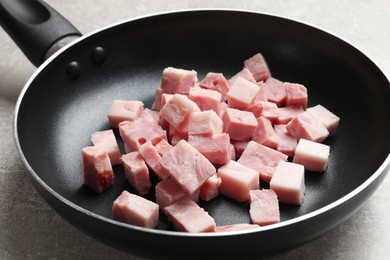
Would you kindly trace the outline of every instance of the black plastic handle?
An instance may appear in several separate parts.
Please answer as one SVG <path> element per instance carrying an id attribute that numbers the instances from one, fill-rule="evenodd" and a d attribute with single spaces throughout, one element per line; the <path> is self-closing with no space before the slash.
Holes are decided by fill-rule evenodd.
<path id="1" fill-rule="evenodd" d="M 48 51 L 57 43 L 67 38 L 73 39 L 82 35 L 72 24 L 50 6 L 40 0 L 0 0 L 0 24 L 24 53 L 29 60 L 36 66 L 41 65 L 47 56 Z"/>

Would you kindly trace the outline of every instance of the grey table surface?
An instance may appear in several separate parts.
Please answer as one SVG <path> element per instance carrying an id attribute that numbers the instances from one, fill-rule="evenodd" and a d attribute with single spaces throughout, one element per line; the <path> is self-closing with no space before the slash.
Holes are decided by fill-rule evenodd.
<path id="1" fill-rule="evenodd" d="M 13 141 L 12 126 L 14 106 L 19 93 L 35 69 L 0 27 L 0 245 L 0 259 L 144 259 L 138 256 L 129 255 L 100 243 L 78 230 L 55 213 L 43 200 L 33 187 L 20 160 Z M 370 57 L 386 73 L 390 75 L 390 3 L 386 0 L 374 0 L 308 1 L 276 0 L 272 1 L 256 0 L 249 1 L 239 0 L 163 0 L 159 1 L 125 0 L 106 1 L 102 0 L 65 1 L 55 0 L 46 0 L 50 4 L 71 21 L 84 34 L 115 22 L 157 12 L 191 8 L 235 8 L 269 13 L 305 22 L 331 32 L 354 45 Z M 390 181 L 389 176 L 370 199 L 350 218 L 320 238 L 292 250 L 266 257 L 266 259 L 307 259 L 311 258 L 324 259 L 390 259 L 389 243 L 390 239 Z"/>

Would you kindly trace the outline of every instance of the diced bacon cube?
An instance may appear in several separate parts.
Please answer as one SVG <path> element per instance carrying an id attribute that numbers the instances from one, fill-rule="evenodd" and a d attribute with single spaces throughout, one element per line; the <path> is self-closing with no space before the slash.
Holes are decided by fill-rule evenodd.
<path id="1" fill-rule="evenodd" d="M 121 158 L 120 160 L 121 154 L 118 144 L 117 143 L 116 138 L 112 129 L 109 130 L 101 131 L 100 131 L 92 133 L 91 140 L 94 146 L 99 147 L 106 151 L 107 152 L 110 159 L 112 165 L 116 165 L 121 163 Z"/>
<path id="2" fill-rule="evenodd" d="M 230 87 L 229 91 L 227 95 L 228 105 L 231 108 L 241 109 L 243 110 L 247 108 L 254 103 L 256 97 L 260 89 L 256 84 L 249 81 L 241 77 L 238 77 Z"/>
<path id="3" fill-rule="evenodd" d="M 205 77 L 200 83 L 200 87 L 217 91 L 221 94 L 221 101 L 226 101 L 227 99 L 227 94 L 229 90 L 229 85 L 226 79 L 222 73 L 219 73 L 209 72 Z"/>
<path id="4" fill-rule="evenodd" d="M 159 112 L 154 110 L 148 109 L 150 108 L 145 108 L 140 118 L 144 118 L 151 121 L 152 122 L 158 125 L 160 121 L 160 119 Z"/>
<path id="5" fill-rule="evenodd" d="M 194 112 L 190 114 L 189 118 L 188 135 L 198 135 L 211 136 L 217 134 L 221 134 L 223 131 L 223 123 L 221 118 L 212 110 L 208 110 L 206 111 L 198 112 Z"/>
<path id="6" fill-rule="evenodd" d="M 162 140 L 158 143 L 155 146 L 159 154 L 162 156 L 170 151 L 173 147 L 167 140 L 164 139 Z"/>
<path id="7" fill-rule="evenodd" d="M 139 152 L 146 163 L 153 172 L 161 179 L 165 179 L 169 177 L 169 175 L 162 167 L 160 163 L 161 159 L 161 155 L 158 152 L 155 146 L 153 146 L 151 142 L 146 142 L 145 144 L 141 145 L 140 149 L 139 147 Z"/>
<path id="8" fill-rule="evenodd" d="M 284 105 L 286 101 L 286 92 L 285 87 L 282 81 L 279 80 L 271 77 L 265 81 L 264 90 L 266 96 L 268 101 L 271 102 L 275 103 L 278 107 L 280 107 Z"/>
<path id="9" fill-rule="evenodd" d="M 132 121 L 139 118 L 142 114 L 144 109 L 144 104 L 140 101 L 115 100 L 114 100 L 111 105 L 107 114 L 110 123 L 113 128 L 118 128 L 119 123 L 123 121 Z"/>
<path id="10" fill-rule="evenodd" d="M 276 169 L 272 178 L 270 182 L 270 188 L 276 193 L 278 198 L 280 202 L 288 204 L 299 205 L 303 204 L 305 188 L 304 175 L 304 169 L 303 165 L 289 162 L 280 162 Z"/>
<path id="11" fill-rule="evenodd" d="M 247 110 L 245 111 L 248 111 L 254 114 L 255 118 L 257 118 L 262 115 L 263 111 L 263 102 L 265 101 L 258 101 L 254 103 L 245 109 Z"/>
<path id="12" fill-rule="evenodd" d="M 206 89 L 195 87 L 190 89 L 189 95 L 188 97 L 197 104 L 201 111 L 211 110 L 215 111 L 218 115 L 220 112 L 220 105 L 222 98 L 221 94 L 218 92 L 214 90 Z"/>
<path id="13" fill-rule="evenodd" d="M 179 200 L 168 206 L 164 208 L 166 214 L 173 225 L 177 230 L 181 231 L 194 233 L 201 232 L 214 232 L 216 225 L 215 221 L 206 211 L 193 201 L 187 197 L 183 199 Z"/>
<path id="14" fill-rule="evenodd" d="M 140 118 L 133 121 L 124 121 L 119 124 L 119 131 L 125 145 L 127 153 L 134 151 L 138 151 L 139 147 L 143 144 L 149 141 L 154 145 L 166 138 L 167 140 L 166 131 L 162 129 L 160 125 L 157 124 L 153 121 L 146 118 Z"/>
<path id="15" fill-rule="evenodd" d="M 262 107 L 261 116 L 262 116 L 270 120 L 272 121 L 270 122 L 274 122 L 278 119 L 279 115 L 279 109 L 280 109 L 275 103 L 271 102 L 263 102 L 261 101 L 259 102 Z"/>
<path id="16" fill-rule="evenodd" d="M 286 125 L 274 125 L 274 129 L 276 134 L 278 137 L 278 144 L 276 148 L 276 150 L 277 150 L 289 156 L 294 156 L 296 147 L 297 145 L 297 139 L 291 136 L 288 132 L 286 128 Z"/>
<path id="17" fill-rule="evenodd" d="M 226 110 L 227 107 L 228 109 L 228 104 L 225 102 L 221 102 L 220 105 L 220 110 L 219 117 L 222 118 L 224 113 Z"/>
<path id="18" fill-rule="evenodd" d="M 328 110 L 328 109 L 321 105 L 316 105 L 316 106 L 308 108 L 307 111 L 308 111 L 322 122 L 329 132 L 330 136 L 334 134 L 339 124 L 340 120 L 340 118 Z"/>
<path id="19" fill-rule="evenodd" d="M 285 82 L 284 85 L 286 92 L 286 106 L 301 106 L 304 108 L 306 108 L 308 100 L 307 89 L 305 86 L 300 84 L 294 83 Z"/>
<path id="20" fill-rule="evenodd" d="M 262 144 L 271 148 L 275 148 L 278 146 L 279 140 L 278 136 L 277 136 L 273 127 L 271 121 L 264 117 L 261 116 L 257 118 L 258 125 L 257 129 L 253 132 L 252 140 L 258 143 Z"/>
<path id="21" fill-rule="evenodd" d="M 161 84 L 161 88 L 164 93 L 173 94 L 188 94 L 190 88 L 194 86 L 197 81 L 197 72 L 193 70 L 187 70 L 169 67 L 163 70 Z"/>
<path id="22" fill-rule="evenodd" d="M 170 101 L 164 105 L 160 111 L 160 116 L 176 129 L 180 129 L 181 126 L 186 123 L 186 118 L 188 121 L 188 116 L 193 112 L 200 112 L 200 110 L 196 103 L 192 102 L 187 96 L 176 94 L 170 99 Z"/>
<path id="23" fill-rule="evenodd" d="M 305 112 L 304 108 L 301 106 L 285 106 L 287 107 L 282 107 L 278 108 L 278 114 L 277 118 L 272 121 L 276 124 L 286 124 L 288 123 L 294 118 L 301 113 Z"/>
<path id="24" fill-rule="evenodd" d="M 268 100 L 266 96 L 265 89 L 265 83 L 262 81 L 257 82 L 256 84 L 259 88 L 259 93 L 258 91 L 257 95 L 255 99 L 255 102 L 262 101 L 263 101 L 267 102 Z"/>
<path id="25" fill-rule="evenodd" d="M 171 100 L 174 95 L 175 94 L 171 94 L 163 93 L 161 99 L 161 108 L 167 103 Z"/>
<path id="26" fill-rule="evenodd" d="M 135 151 L 124 155 L 122 157 L 123 164 L 126 178 L 130 184 L 140 195 L 144 195 L 148 194 L 150 189 L 152 185 L 150 180 L 148 167 L 142 157 L 139 153 Z"/>
<path id="27" fill-rule="evenodd" d="M 172 125 L 169 125 L 169 137 L 171 145 L 174 146 L 180 141 L 183 140 L 188 141 L 188 129 L 189 123 L 187 123 L 187 121 L 189 122 L 189 118 L 184 124 L 183 122 L 183 127 L 179 129 L 174 128 Z"/>
<path id="28" fill-rule="evenodd" d="M 160 207 L 163 211 L 165 207 L 170 205 L 176 201 L 188 196 L 186 192 L 182 189 L 170 178 L 164 180 L 162 180 L 158 182 L 155 188 L 155 192 L 156 202 Z"/>
<path id="29" fill-rule="evenodd" d="M 217 134 L 210 136 L 189 136 L 188 143 L 208 159 L 211 163 L 216 164 L 224 164 L 231 160 L 232 155 L 231 154 L 231 148 L 230 139 L 229 134 L 223 133 L 221 134 Z"/>
<path id="30" fill-rule="evenodd" d="M 286 126 L 287 131 L 294 137 L 298 139 L 303 138 L 308 140 L 317 142 L 321 142 L 326 139 L 329 135 L 328 131 L 325 127 L 320 120 L 314 117 L 310 112 L 306 111 L 301 113 L 289 122 Z"/>
<path id="31" fill-rule="evenodd" d="M 253 113 L 232 108 L 227 108 L 222 118 L 224 125 L 224 132 L 229 133 L 231 140 L 242 141 L 246 141 L 251 139 L 254 132 L 258 125 L 257 121 Z"/>
<path id="32" fill-rule="evenodd" d="M 244 66 L 250 70 L 253 76 L 257 82 L 260 81 L 265 81 L 272 76 L 271 75 L 271 74 L 266 61 L 262 54 L 258 53 L 244 61 Z"/>
<path id="33" fill-rule="evenodd" d="M 162 107 L 162 98 L 163 90 L 159 87 L 160 88 L 156 88 L 155 93 L 154 100 L 152 104 L 152 109 L 157 110 L 159 111 Z"/>
<path id="34" fill-rule="evenodd" d="M 256 141 L 250 141 L 238 161 L 240 163 L 247 167 L 257 171 L 261 179 L 268 182 L 271 180 L 273 174 L 276 167 L 280 161 L 287 161 L 288 156 L 278 151 L 255 142 Z"/>
<path id="35" fill-rule="evenodd" d="M 236 74 L 231 78 L 228 81 L 229 86 L 233 85 L 236 79 L 240 77 L 241 77 L 251 82 L 256 83 L 256 81 L 252 74 L 248 68 L 243 68 L 241 71 Z"/>
<path id="36" fill-rule="evenodd" d="M 236 231 L 260 228 L 259 225 L 255 224 L 243 223 L 239 223 L 237 224 L 225 225 L 221 226 L 217 226 L 215 230 L 215 232 L 223 232 Z"/>
<path id="37" fill-rule="evenodd" d="M 114 176 L 110 160 L 107 152 L 99 147 L 92 146 L 90 147 L 85 147 L 81 150 L 82 156 L 83 174 L 84 184 L 86 185 L 96 192 L 100 193 L 106 190 L 111 186 L 113 182 Z"/>
<path id="38" fill-rule="evenodd" d="M 148 228 L 154 228 L 158 225 L 159 211 L 159 206 L 155 203 L 140 196 L 123 191 L 119 197 L 114 201 L 112 208 L 112 218 L 115 220 L 126 223 L 143 227 Z"/>
<path id="39" fill-rule="evenodd" d="M 241 156 L 249 142 L 250 141 L 237 141 L 231 140 L 231 142 L 234 147 L 235 152 L 236 156 L 236 158 L 239 158 Z"/>
<path id="40" fill-rule="evenodd" d="M 219 189 L 221 185 L 222 181 L 218 174 L 214 174 L 214 175 L 207 179 L 205 183 L 201 186 L 200 191 L 199 197 L 203 200 L 205 201 L 209 201 L 213 199 L 219 195 Z"/>
<path id="41" fill-rule="evenodd" d="M 222 180 L 222 183 L 220 187 L 220 193 L 224 195 L 240 202 L 244 202 L 249 200 L 249 190 L 259 189 L 259 176 L 258 172 L 243 165 L 233 160 L 231 160 L 226 164 L 222 166 L 218 169 L 218 174 Z"/>
<path id="42" fill-rule="evenodd" d="M 231 157 L 230 156 L 231 160 L 236 160 L 236 154 L 234 145 L 230 143 L 230 149 L 231 153 L 230 151 Z"/>
<path id="43" fill-rule="evenodd" d="M 189 194 L 193 194 L 209 177 L 215 174 L 216 170 L 214 166 L 198 151 L 184 140 L 180 140 L 166 155 L 162 156 L 161 163 L 165 170 L 169 172 L 171 176 L 177 184 Z"/>
<path id="44" fill-rule="evenodd" d="M 328 162 L 330 150 L 330 146 L 323 144 L 303 139 L 300 139 L 296 148 L 295 154 L 292 162 L 304 165 L 305 169 L 311 171 L 318 172 L 322 172 L 326 169 Z"/>
<path id="45" fill-rule="evenodd" d="M 265 189 L 261 190 L 251 190 L 249 194 L 250 194 L 250 218 L 252 223 L 262 226 L 278 223 L 280 222 L 280 216 L 278 199 L 277 195 L 273 190 L 269 189 Z"/>

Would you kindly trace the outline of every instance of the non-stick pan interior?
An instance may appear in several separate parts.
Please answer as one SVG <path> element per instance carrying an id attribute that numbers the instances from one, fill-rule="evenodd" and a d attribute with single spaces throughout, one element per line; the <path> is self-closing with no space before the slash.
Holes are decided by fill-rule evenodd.
<path id="1" fill-rule="evenodd" d="M 228 79 L 242 69 L 244 60 L 260 51 L 267 60 L 273 76 L 283 81 L 302 83 L 308 88 L 309 106 L 321 104 L 342 118 L 336 134 L 325 141 L 331 148 L 329 164 L 325 173 L 306 172 L 306 190 L 305 201 L 301 207 L 281 205 L 281 221 L 304 215 L 327 205 L 345 196 L 364 182 L 379 168 L 389 154 L 389 138 L 390 91 L 389 82 L 380 70 L 363 54 L 347 43 L 318 29 L 299 23 L 276 17 L 252 13 L 228 11 L 196 11 L 159 15 L 126 22 L 90 35 L 61 53 L 39 72 L 23 95 L 17 117 L 17 133 L 23 154 L 36 175 L 53 190 L 74 204 L 110 219 L 112 202 L 125 189 L 133 191 L 124 178 L 122 166 L 115 166 L 115 179 L 113 187 L 102 194 L 96 194 L 83 185 L 80 149 L 91 144 L 90 137 L 94 131 L 110 129 L 106 115 L 108 108 L 114 99 L 142 100 L 149 108 L 153 100 L 155 88 L 159 86 L 163 69 L 168 66 L 197 70 L 199 81 L 210 71 L 223 73 Z M 249 222 L 248 203 L 238 203 L 221 196 L 214 201 L 202 204 L 216 220 L 218 225 Z M 69 78 L 66 74 L 67 65 L 75 60 L 81 65 L 81 75 L 76 78 Z M 96 46 L 104 47 L 107 55 L 105 61 L 97 64 L 90 58 Z M 162 216 L 158 229 L 173 229 Z"/>

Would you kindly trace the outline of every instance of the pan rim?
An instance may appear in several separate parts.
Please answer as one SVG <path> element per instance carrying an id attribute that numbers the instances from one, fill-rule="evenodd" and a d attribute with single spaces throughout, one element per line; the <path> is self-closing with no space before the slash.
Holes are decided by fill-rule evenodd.
<path id="1" fill-rule="evenodd" d="M 80 213 L 104 222 L 121 227 L 154 234 L 182 237 L 215 237 L 231 235 L 240 235 L 267 231 L 281 228 L 311 219 L 344 204 L 360 193 L 368 187 L 382 175 L 386 176 L 389 171 L 385 169 L 390 165 L 390 152 L 384 161 L 370 177 L 349 193 L 338 199 L 318 209 L 298 217 L 293 218 L 279 223 L 254 229 L 246 230 L 208 233 L 190 233 L 166 230 L 145 228 L 120 222 L 103 216 L 88 210 L 72 202 L 61 195 L 44 182 L 30 165 L 25 156 L 21 147 L 18 132 L 18 119 L 19 111 L 26 93 L 30 86 L 38 75 L 54 60 L 63 52 L 77 43 L 98 33 L 120 25 L 134 21 L 166 15 L 172 15 L 180 13 L 197 12 L 208 11 L 246 13 L 273 17 L 273 18 L 285 20 L 291 22 L 298 23 L 302 26 L 308 26 L 312 29 L 318 30 L 342 41 L 358 51 L 374 64 L 389 82 L 389 78 L 386 73 L 376 62 L 360 49 L 343 38 L 322 28 L 300 20 L 288 18 L 284 16 L 263 12 L 257 12 L 252 10 L 221 8 L 196 8 L 192 9 L 175 10 L 143 15 L 123 20 L 92 31 L 82 36 L 61 49 L 50 57 L 40 66 L 37 69 L 25 84 L 20 93 L 15 105 L 13 120 L 13 136 L 17 151 L 25 167 L 38 184 L 57 200 Z M 363 203 L 358 207 L 362 207 Z"/>

